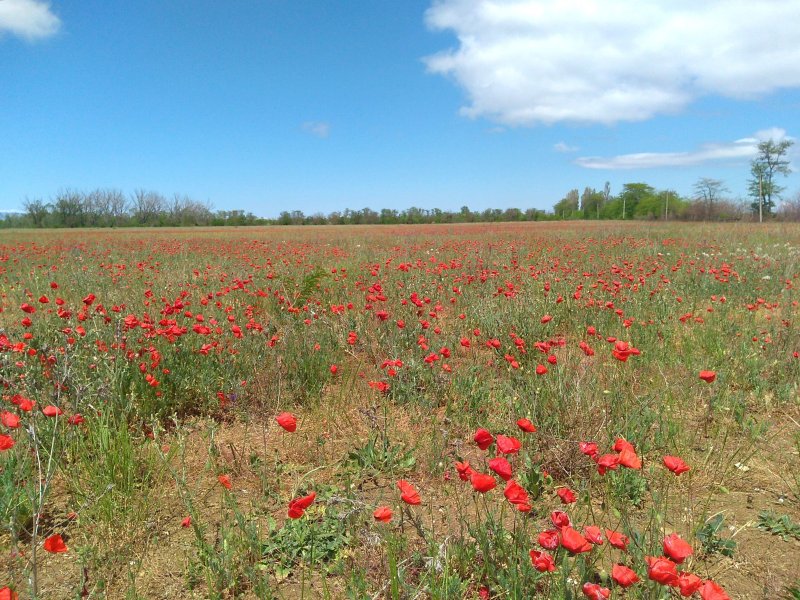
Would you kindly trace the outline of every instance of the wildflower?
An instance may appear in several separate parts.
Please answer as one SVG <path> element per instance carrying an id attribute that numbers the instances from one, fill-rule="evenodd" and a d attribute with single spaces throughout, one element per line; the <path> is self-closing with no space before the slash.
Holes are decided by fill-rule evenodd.
<path id="1" fill-rule="evenodd" d="M 473 439 L 478 446 L 481 450 L 485 450 L 493 443 L 494 439 L 490 432 L 486 429 L 480 428 L 475 432 Z"/>
<path id="2" fill-rule="evenodd" d="M 63 410 L 53 405 L 49 405 L 42 409 L 43 414 L 48 417 L 53 417 L 58 416 L 63 414 Z"/>
<path id="3" fill-rule="evenodd" d="M 663 456 L 663 463 L 667 469 L 671 471 L 677 476 L 681 474 L 690 470 L 690 468 L 681 458 L 673 456 Z"/>
<path id="4" fill-rule="evenodd" d="M 678 584 L 678 579 L 677 564 L 667 558 L 659 557 L 646 557 L 648 578 L 663 585 L 674 586 Z"/>
<path id="5" fill-rule="evenodd" d="M 538 544 L 542 547 L 551 550 L 557 549 L 560 543 L 558 531 L 554 530 L 547 530 L 540 533 L 537 539 Z"/>
<path id="6" fill-rule="evenodd" d="M 521 448 L 521 442 L 517 439 L 513 437 L 501 435 L 497 435 L 497 447 L 498 451 L 504 454 L 516 454 Z"/>
<path id="7" fill-rule="evenodd" d="M 461 462 L 455 461 L 455 467 L 460 479 L 467 482 L 474 471 L 470 466 L 469 462 Z"/>
<path id="8" fill-rule="evenodd" d="M 475 490 L 481 493 L 486 493 L 496 487 L 496 480 L 490 475 L 475 472 L 471 476 L 470 480 L 472 485 Z"/>
<path id="9" fill-rule="evenodd" d="M 190 527 L 192 521 L 191 516 L 186 516 L 181 522 L 181 527 L 186 528 Z"/>
<path id="10" fill-rule="evenodd" d="M 600 475 L 604 475 L 609 470 L 615 470 L 619 467 L 620 461 L 619 455 L 615 454 L 606 454 L 597 459 L 598 471 Z"/>
<path id="11" fill-rule="evenodd" d="M 612 572 L 611 574 L 612 578 L 616 583 L 624 588 L 629 587 L 640 580 L 635 571 L 621 564 L 615 564 L 612 568 Z"/>
<path id="12" fill-rule="evenodd" d="M 18 416 L 10 412 L 6 411 L 2 411 L 0 414 L 0 423 L 7 427 L 12 429 L 20 427 L 20 420 Z"/>
<path id="13" fill-rule="evenodd" d="M 558 528 L 562 528 L 570 525 L 570 521 L 569 517 L 565 512 L 561 511 L 553 511 L 550 516 L 551 516 L 551 520 L 554 526 Z"/>
<path id="14" fill-rule="evenodd" d="M 585 582 L 582 588 L 584 595 L 591 600 L 605 600 L 609 598 L 611 593 L 609 589 L 602 587 L 598 584 L 595 583 Z"/>
<path id="15" fill-rule="evenodd" d="M 393 514 L 391 508 L 384 506 L 380 506 L 373 512 L 373 516 L 376 521 L 387 523 L 392 519 Z"/>
<path id="16" fill-rule="evenodd" d="M 502 479 L 507 482 L 512 478 L 512 468 L 509 462 L 501 455 L 490 460 L 488 464 L 489 468 L 497 474 Z"/>
<path id="17" fill-rule="evenodd" d="M 44 550 L 51 553 L 64 553 L 68 551 L 68 548 L 59 534 L 55 534 L 45 539 L 43 546 Z"/>
<path id="18" fill-rule="evenodd" d="M 576 498 L 575 494 L 572 490 L 567 487 L 561 487 L 556 490 L 557 494 L 561 500 L 562 504 L 568 504 L 576 502 Z"/>
<path id="19" fill-rule="evenodd" d="M 681 596 L 688 597 L 698 591 L 703 584 L 703 581 L 697 575 L 684 572 L 680 572 L 679 577 L 678 586 Z"/>
<path id="20" fill-rule="evenodd" d="M 221 485 L 227 489 L 230 490 L 232 486 L 230 478 L 227 474 L 223 474 L 218 476 L 218 480 Z"/>
<path id="21" fill-rule="evenodd" d="M 693 550 L 691 546 L 677 534 L 673 533 L 663 539 L 663 546 L 664 554 L 678 564 L 681 564 L 689 556 L 693 554 Z"/>
<path id="22" fill-rule="evenodd" d="M 400 479 L 397 484 L 401 492 L 401 500 L 410 505 L 417 505 L 421 504 L 421 500 L 417 490 L 408 481 Z"/>
<path id="23" fill-rule="evenodd" d="M 282 428 L 288 432 L 295 432 L 297 427 L 297 422 L 296 417 L 292 414 L 288 412 L 283 412 L 276 417 L 276 421 Z"/>
<path id="24" fill-rule="evenodd" d="M 556 570 L 555 562 L 550 554 L 532 549 L 529 553 L 533 565 L 536 570 L 540 572 L 552 572 Z"/>
<path id="25" fill-rule="evenodd" d="M 603 545 L 602 533 L 599 527 L 592 525 L 589 526 L 585 527 L 583 535 L 586 537 L 588 541 L 594 545 Z"/>
<path id="26" fill-rule="evenodd" d="M 712 383 L 716 378 L 716 371 L 704 370 L 699 372 L 699 378 L 707 383 Z"/>
<path id="27" fill-rule="evenodd" d="M 519 428 L 524 432 L 533 433 L 537 431 L 536 427 L 535 427 L 531 421 L 525 418 L 520 418 L 516 423 Z"/>
<path id="28" fill-rule="evenodd" d="M 592 549 L 592 545 L 576 530 L 569 526 L 567 526 L 561 529 L 561 545 L 571 553 L 576 554 L 590 551 Z"/>
<path id="29" fill-rule="evenodd" d="M 513 505 L 521 512 L 527 512 L 531 510 L 529 495 L 525 489 L 513 480 L 509 480 L 504 491 L 504 495 L 509 502 Z"/>
<path id="30" fill-rule="evenodd" d="M 707 580 L 699 590 L 702 600 L 730 600 L 730 598 L 724 590 L 718 584 L 711 580 Z"/>
<path id="31" fill-rule="evenodd" d="M 607 529 L 606 528 L 605 533 L 610 545 L 618 549 L 625 551 L 629 542 L 629 538 L 623 534 L 619 532 Z"/>
<path id="32" fill-rule="evenodd" d="M 294 519 L 302 517 L 305 511 L 314 501 L 316 497 L 316 493 L 312 491 L 311 493 L 305 496 L 294 499 L 290 501 L 288 509 L 288 517 Z"/>
<path id="33" fill-rule="evenodd" d="M 18 600 L 18 595 L 11 588 L 7 587 L 0 588 L 0 600 Z"/>
<path id="34" fill-rule="evenodd" d="M 14 446 L 15 442 L 13 438 L 9 436 L 4 434 L 0 434 L 0 451 L 8 450 Z"/>
<path id="35" fill-rule="evenodd" d="M 592 458 L 596 457 L 598 453 L 598 445 L 594 442 L 580 442 L 579 445 L 580 451 L 584 454 Z"/>

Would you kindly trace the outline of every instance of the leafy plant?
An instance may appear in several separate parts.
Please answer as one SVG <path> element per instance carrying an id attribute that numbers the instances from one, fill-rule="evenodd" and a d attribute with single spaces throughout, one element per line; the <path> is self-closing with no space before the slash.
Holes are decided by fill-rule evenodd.
<path id="1" fill-rule="evenodd" d="M 410 471 L 416 465 L 416 459 L 411 450 L 407 449 L 401 444 L 392 444 L 388 437 L 373 433 L 363 447 L 352 451 L 348 455 L 347 461 L 360 469 L 377 473 L 399 473 Z"/>
<path id="2" fill-rule="evenodd" d="M 800 524 L 794 523 L 788 515 L 778 516 L 771 512 L 767 511 L 763 511 L 759 514 L 757 527 L 762 530 L 781 537 L 785 542 L 791 537 L 800 540 Z"/>
<path id="3" fill-rule="evenodd" d="M 699 530 L 696 535 L 701 544 L 703 552 L 707 555 L 720 554 L 731 558 L 736 550 L 737 544 L 733 539 L 720 537 L 719 532 L 724 528 L 724 515 L 720 513 L 709 518 Z"/>

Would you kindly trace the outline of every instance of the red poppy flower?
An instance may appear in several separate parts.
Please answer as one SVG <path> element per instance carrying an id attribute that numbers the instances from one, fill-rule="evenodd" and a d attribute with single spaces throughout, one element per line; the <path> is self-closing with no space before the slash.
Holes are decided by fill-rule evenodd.
<path id="1" fill-rule="evenodd" d="M 673 533 L 663 539 L 663 546 L 664 554 L 678 564 L 681 564 L 689 556 L 693 554 L 693 550 L 690 544 L 681 538 L 678 534 Z"/>
<path id="2" fill-rule="evenodd" d="M 374 511 L 373 516 L 376 521 L 387 523 L 392 519 L 393 514 L 390 508 L 385 506 L 381 506 Z"/>
<path id="3" fill-rule="evenodd" d="M 640 580 L 636 572 L 626 566 L 619 564 L 615 564 L 612 568 L 612 572 L 611 574 L 612 578 L 616 583 L 624 588 L 629 587 Z"/>
<path id="4" fill-rule="evenodd" d="M 692 596 L 696 592 L 698 591 L 703 584 L 703 581 L 697 575 L 684 572 L 680 572 L 679 577 L 678 586 L 681 596 L 686 597 Z"/>
<path id="5" fill-rule="evenodd" d="M 548 370 L 544 365 L 538 364 L 535 369 L 536 374 L 540 376 L 545 375 L 548 371 Z"/>
<path id="6" fill-rule="evenodd" d="M 593 442 L 580 442 L 579 445 L 580 451 L 584 454 L 593 458 L 597 456 L 598 452 L 598 447 L 597 443 Z"/>
<path id="7" fill-rule="evenodd" d="M 44 550 L 51 553 L 64 553 L 68 551 L 68 548 L 65 544 L 60 534 L 55 534 L 45 539 L 43 546 Z"/>
<path id="8" fill-rule="evenodd" d="M 288 432 L 295 432 L 297 427 L 297 421 L 296 417 L 292 414 L 288 412 L 283 412 L 276 417 L 276 421 L 282 428 Z"/>
<path id="9" fill-rule="evenodd" d="M 529 552 L 533 566 L 540 572 L 552 572 L 556 570 L 555 562 L 550 554 L 533 549 L 529 551 Z"/>
<path id="10" fill-rule="evenodd" d="M 616 439 L 612 448 L 614 451 L 619 453 L 626 449 L 630 450 L 635 452 L 635 447 L 625 439 L 621 437 Z"/>
<path id="11" fill-rule="evenodd" d="M 554 550 L 558 548 L 560 543 L 558 531 L 552 530 L 547 530 L 540 533 L 537 540 L 538 544 L 542 547 L 550 550 Z"/>
<path id="12" fill-rule="evenodd" d="M 227 474 L 223 474 L 218 476 L 218 480 L 221 485 L 226 488 L 230 490 L 232 486 L 230 478 Z"/>
<path id="13" fill-rule="evenodd" d="M 7 587 L 0 588 L 0 600 L 18 600 L 18 596 L 16 592 L 14 592 L 11 588 Z"/>
<path id="14" fill-rule="evenodd" d="M 509 481 L 512 476 L 512 468 L 508 460 L 501 456 L 499 456 L 490 460 L 488 463 L 489 468 L 496 473 L 499 477 L 505 481 Z"/>
<path id="15" fill-rule="evenodd" d="M 576 498 L 575 494 L 572 490 L 567 487 L 561 487 L 556 489 L 556 492 L 560 499 L 563 504 L 568 504 L 576 502 Z"/>
<path id="16" fill-rule="evenodd" d="M 555 527 L 561 528 L 571 525 L 569 517 L 566 513 L 562 511 L 557 510 L 550 513 L 551 521 Z"/>
<path id="17" fill-rule="evenodd" d="M 188 528 L 190 526 L 192 521 L 191 516 L 186 516 L 181 522 L 181 526 L 184 528 Z"/>
<path id="18" fill-rule="evenodd" d="M 7 411 L 2 411 L 0 414 L 0 423 L 5 426 L 12 429 L 18 428 L 20 425 L 20 421 L 19 417 L 15 414 Z"/>
<path id="19" fill-rule="evenodd" d="M 89 294 L 83 298 L 82 302 L 87 306 L 91 305 L 97 297 L 92 293 L 91 293 Z"/>
<path id="20" fill-rule="evenodd" d="M 621 550 L 626 551 L 629 542 L 629 538 L 623 534 L 617 531 L 606 529 L 605 533 L 610 545 Z"/>
<path id="21" fill-rule="evenodd" d="M 699 590 L 702 600 L 730 600 L 730 598 L 724 590 L 724 589 L 712 580 L 707 580 Z"/>
<path id="22" fill-rule="evenodd" d="M 517 438 L 501 435 L 497 435 L 497 447 L 498 451 L 504 454 L 516 454 L 521 448 L 521 442 Z"/>
<path id="23" fill-rule="evenodd" d="M 48 417 L 53 417 L 58 416 L 63 414 L 63 410 L 57 407 L 52 405 L 48 405 L 42 409 L 43 414 Z"/>
<path id="24" fill-rule="evenodd" d="M 305 511 L 314 501 L 316 497 L 316 493 L 312 491 L 311 493 L 305 496 L 294 499 L 290 501 L 288 509 L 288 517 L 294 519 L 302 517 Z"/>
<path id="25" fill-rule="evenodd" d="M 513 505 L 521 512 L 527 512 L 531 510 L 529 495 L 525 489 L 513 480 L 509 480 L 504 491 L 504 495 L 509 502 Z"/>
<path id="26" fill-rule="evenodd" d="M 704 381 L 708 383 L 712 383 L 716 378 L 716 371 L 704 370 L 699 372 L 699 378 Z"/>
<path id="27" fill-rule="evenodd" d="M 27 303 L 23 303 L 20 307 L 22 311 L 28 314 L 32 314 L 36 312 L 36 308 L 31 305 Z"/>
<path id="28" fill-rule="evenodd" d="M 690 468 L 681 458 L 673 456 L 663 456 L 663 464 L 671 471 L 677 476 L 681 474 L 690 470 Z"/>
<path id="29" fill-rule="evenodd" d="M 414 486 L 405 480 L 400 479 L 397 484 L 401 492 L 401 500 L 410 505 L 417 505 L 421 504 L 421 499 L 417 491 Z"/>
<path id="30" fill-rule="evenodd" d="M 479 473 L 472 473 L 470 480 L 472 485 L 475 490 L 481 493 L 486 493 L 496 487 L 496 480 L 491 475 Z"/>
<path id="31" fill-rule="evenodd" d="M 602 533 L 599 527 L 592 525 L 585 527 L 583 533 L 584 537 L 586 537 L 588 541 L 594 545 L 601 545 L 604 543 L 602 537 Z"/>
<path id="32" fill-rule="evenodd" d="M 607 454 L 602 456 L 597 459 L 598 471 L 600 475 L 604 475 L 609 470 L 616 470 L 619 466 L 620 458 L 618 454 Z"/>
<path id="33" fill-rule="evenodd" d="M 490 432 L 486 429 L 480 428 L 475 433 L 473 439 L 478 446 L 481 450 L 485 450 L 493 443 L 494 439 Z"/>
<path id="34" fill-rule="evenodd" d="M 0 451 L 4 451 L 8 450 L 14 446 L 15 442 L 13 438 L 9 436 L 4 434 L 0 434 Z"/>
<path id="35" fill-rule="evenodd" d="M 641 460 L 633 450 L 629 448 L 624 448 L 619 455 L 619 464 L 624 467 L 637 470 L 641 469 L 642 465 Z"/>
<path id="36" fill-rule="evenodd" d="M 471 475 L 474 471 L 470 466 L 469 462 L 461 462 L 455 461 L 455 467 L 458 473 L 459 478 L 463 481 L 468 481 Z"/>
<path id="37" fill-rule="evenodd" d="M 584 595 L 591 600 L 606 600 L 609 598 L 611 593 L 609 589 L 603 587 L 596 583 L 586 582 L 582 588 Z"/>
<path id="38" fill-rule="evenodd" d="M 535 427 L 531 421 L 525 418 L 520 418 L 516 423 L 519 428 L 524 432 L 533 433 L 537 431 L 536 427 Z"/>
<path id="39" fill-rule="evenodd" d="M 561 545 L 571 553 L 576 554 L 591 551 L 593 545 L 576 530 L 569 526 L 567 526 L 561 529 Z"/>
<path id="40" fill-rule="evenodd" d="M 677 564 L 667 558 L 659 557 L 652 557 L 645 557 L 647 564 L 648 578 L 663 585 L 676 586 L 678 582 Z"/>

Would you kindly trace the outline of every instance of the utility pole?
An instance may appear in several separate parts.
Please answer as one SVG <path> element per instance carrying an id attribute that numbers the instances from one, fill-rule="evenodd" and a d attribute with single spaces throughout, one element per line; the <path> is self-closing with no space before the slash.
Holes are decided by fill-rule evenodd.
<path id="1" fill-rule="evenodd" d="M 763 223 L 763 192 L 762 175 L 761 171 L 759 171 L 759 223 Z"/>
<path id="2" fill-rule="evenodd" d="M 668 220 L 668 205 L 669 201 L 670 193 L 669 191 L 666 191 L 665 196 L 665 220 Z"/>

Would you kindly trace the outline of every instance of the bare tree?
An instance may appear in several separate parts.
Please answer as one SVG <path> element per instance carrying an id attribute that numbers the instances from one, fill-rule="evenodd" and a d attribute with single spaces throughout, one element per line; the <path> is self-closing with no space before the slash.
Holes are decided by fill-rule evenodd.
<path id="1" fill-rule="evenodd" d="M 138 189 L 133 192 L 131 201 L 132 207 L 132 215 L 139 225 L 153 225 L 158 224 L 160 220 L 167 213 L 167 202 L 165 198 L 157 192 Z"/>
<path id="2" fill-rule="evenodd" d="M 705 177 L 699 179 L 693 186 L 696 200 L 703 203 L 704 208 L 703 213 L 705 217 L 710 218 L 714 216 L 714 203 L 722 199 L 722 195 L 726 192 L 729 192 L 723 181 Z"/>

